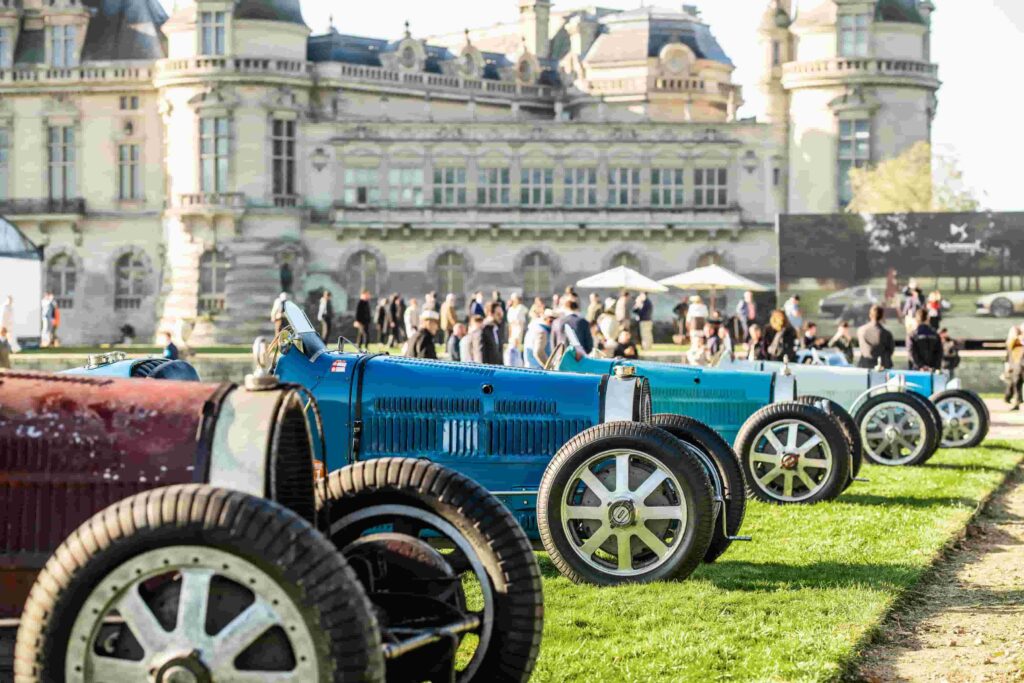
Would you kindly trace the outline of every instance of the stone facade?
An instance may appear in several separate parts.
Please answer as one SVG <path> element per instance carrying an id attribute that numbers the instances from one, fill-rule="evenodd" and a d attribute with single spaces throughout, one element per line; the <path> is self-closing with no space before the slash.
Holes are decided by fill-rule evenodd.
<path id="1" fill-rule="evenodd" d="M 586 275 L 623 262 L 659 278 L 714 261 L 767 283 L 775 279 L 774 217 L 788 210 L 835 210 L 838 197 L 818 180 L 836 175 L 838 119 L 864 105 L 873 113 L 872 160 L 886 156 L 927 135 L 935 72 L 916 76 L 817 64 L 830 58 L 811 49 L 811 31 L 773 2 L 772 23 L 761 31 L 767 54 L 764 84 L 774 94 L 768 123 L 737 119 L 743 90 L 731 80 L 733 65 L 695 9 L 559 10 L 545 0 L 520 0 L 520 21 L 448 35 L 377 40 L 337 32 L 310 37 L 296 0 L 193 0 L 167 17 L 156 0 L 0 0 L 0 210 L 47 251 L 47 285 L 61 302 L 65 344 L 116 340 L 126 322 L 144 339 L 185 319 L 195 326 L 191 343 L 244 342 L 267 328 L 270 304 L 282 287 L 304 302 L 328 287 L 344 312 L 364 285 L 380 295 L 501 288 L 547 295 Z M 890 30 L 908 45 L 928 28 L 900 26 Z M 771 65 L 775 40 L 782 41 L 786 64 Z M 891 118 L 902 121 L 888 139 Z"/>

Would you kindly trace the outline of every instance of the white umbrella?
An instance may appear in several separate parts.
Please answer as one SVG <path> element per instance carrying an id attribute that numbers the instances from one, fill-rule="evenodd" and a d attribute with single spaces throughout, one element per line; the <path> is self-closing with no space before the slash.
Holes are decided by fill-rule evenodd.
<path id="1" fill-rule="evenodd" d="M 710 265 L 660 280 L 660 284 L 686 290 L 717 290 L 721 289 L 738 290 L 748 290 L 760 292 L 768 291 L 768 288 L 754 281 L 739 275 L 718 265 Z"/>
<path id="2" fill-rule="evenodd" d="M 624 289 L 633 291 L 659 293 L 667 292 L 668 288 L 632 269 L 625 266 L 619 266 L 598 274 L 579 280 L 575 285 L 582 288 L 605 289 Z"/>

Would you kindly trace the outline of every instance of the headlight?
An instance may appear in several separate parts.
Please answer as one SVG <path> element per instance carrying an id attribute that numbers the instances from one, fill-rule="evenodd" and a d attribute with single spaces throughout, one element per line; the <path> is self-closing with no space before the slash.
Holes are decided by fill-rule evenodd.
<path id="1" fill-rule="evenodd" d="M 796 382 L 795 376 L 775 372 L 773 386 L 773 402 L 777 403 L 794 401 L 797 395 Z"/>
<path id="2" fill-rule="evenodd" d="M 608 377 L 605 387 L 604 408 L 602 422 L 623 421 L 648 421 L 652 415 L 652 400 L 649 379 L 635 375 L 635 369 L 631 366 L 617 366 L 615 370 L 615 375 Z"/>

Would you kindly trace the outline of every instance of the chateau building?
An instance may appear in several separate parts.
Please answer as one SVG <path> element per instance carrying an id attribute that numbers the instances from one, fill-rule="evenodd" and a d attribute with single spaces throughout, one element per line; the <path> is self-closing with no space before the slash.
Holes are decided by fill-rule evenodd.
<path id="1" fill-rule="evenodd" d="M 656 278 L 708 263 L 721 263 L 755 279 L 775 281 L 774 220 L 780 212 L 832 212 L 849 199 L 845 171 L 898 153 L 929 136 L 938 82 L 928 45 L 931 4 L 925 0 L 803 0 L 797 9 L 787 0 L 769 2 L 757 39 L 763 47 L 763 89 L 769 100 L 765 120 L 737 119 L 743 91 L 732 79 L 734 65 L 696 8 L 619 10 L 554 8 L 548 0 L 520 0 L 518 22 L 423 38 L 409 26 L 395 40 L 352 36 L 335 29 L 311 36 L 297 0 L 180 0 L 169 18 L 156 0 L 0 0 L 0 212 L 45 250 L 46 286 L 59 299 L 64 343 L 109 342 L 126 322 L 144 339 L 182 319 L 195 324 L 191 343 L 242 342 L 267 329 L 270 304 L 282 288 L 303 302 L 330 288 L 340 309 L 351 309 L 360 289 L 410 296 L 498 288 L 541 296 L 602 268 L 626 263 Z"/>

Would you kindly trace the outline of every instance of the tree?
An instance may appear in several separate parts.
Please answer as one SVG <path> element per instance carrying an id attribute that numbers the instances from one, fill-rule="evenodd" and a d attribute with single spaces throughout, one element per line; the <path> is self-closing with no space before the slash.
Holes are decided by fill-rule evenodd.
<path id="1" fill-rule="evenodd" d="M 980 204 L 963 182 L 963 175 L 955 160 L 947 156 L 933 155 L 931 144 L 920 141 L 896 157 L 882 162 L 873 167 L 851 169 L 850 176 L 853 197 L 846 210 L 852 213 L 902 213 L 919 212 L 976 211 Z"/>

